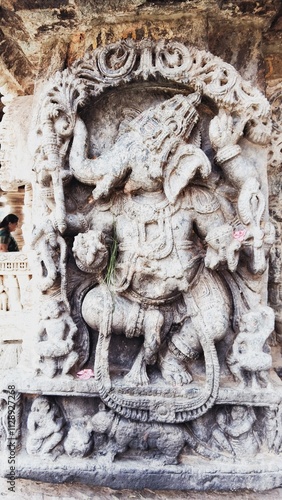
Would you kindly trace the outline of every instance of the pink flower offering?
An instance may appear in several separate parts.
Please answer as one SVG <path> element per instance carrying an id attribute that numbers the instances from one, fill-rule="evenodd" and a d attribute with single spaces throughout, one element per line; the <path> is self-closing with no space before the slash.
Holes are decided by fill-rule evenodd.
<path id="1" fill-rule="evenodd" d="M 233 232 L 233 238 L 241 242 L 244 241 L 244 240 L 247 232 L 248 231 L 244 229 L 242 230 L 238 230 Z"/>
<path id="2" fill-rule="evenodd" d="M 94 377 L 94 373 L 92 369 L 84 369 L 78 372 L 77 373 L 77 378 L 78 378 L 82 380 L 87 380 L 93 377 Z"/>

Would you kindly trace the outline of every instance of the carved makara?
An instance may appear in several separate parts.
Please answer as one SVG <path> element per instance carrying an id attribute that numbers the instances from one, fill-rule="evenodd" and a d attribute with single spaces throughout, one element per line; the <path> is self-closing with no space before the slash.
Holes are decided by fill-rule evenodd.
<path id="1" fill-rule="evenodd" d="M 244 382 L 243 370 L 269 383 L 270 355 L 262 351 L 273 328 L 273 317 L 265 331 L 258 329 L 252 333 L 262 364 L 244 360 L 237 349 L 240 338 L 246 334 L 248 350 L 253 344 L 241 323 L 255 313 L 258 304 L 267 312 L 265 290 L 268 256 L 273 239 L 273 228 L 268 219 L 265 147 L 270 135 L 269 105 L 263 96 L 240 77 L 232 67 L 207 53 L 176 43 L 127 41 L 98 49 L 48 83 L 41 105 L 35 167 L 34 196 L 38 217 L 34 219 L 32 247 L 35 252 L 39 288 L 45 300 L 61 300 L 62 349 L 57 351 L 52 336 L 54 317 L 46 316 L 43 330 L 39 330 L 39 350 L 42 360 L 42 372 L 51 377 L 73 373 L 90 354 L 82 325 L 83 319 L 98 338 L 95 353 L 95 385 L 103 402 L 121 416 L 135 420 L 156 421 L 171 424 L 196 419 L 214 405 L 218 395 L 221 365 L 218 360 L 217 346 L 224 338 L 232 351 L 226 359 L 231 372 Z M 118 369 L 115 363 L 115 355 L 123 360 Z M 76 316 L 77 331 L 73 331 L 72 316 Z M 70 439 L 69 454 L 76 454 Z M 78 352 L 82 344 L 85 353 Z M 230 339 L 238 333 L 233 344 Z"/>

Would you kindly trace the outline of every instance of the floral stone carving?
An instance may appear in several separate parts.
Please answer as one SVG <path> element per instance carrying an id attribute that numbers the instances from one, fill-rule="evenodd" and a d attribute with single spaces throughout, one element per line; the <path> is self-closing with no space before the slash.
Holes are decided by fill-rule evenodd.
<path id="1" fill-rule="evenodd" d="M 129 40 L 99 48 L 46 83 L 38 109 L 36 131 L 32 130 L 34 167 L 29 180 L 33 186 L 33 228 L 30 241 L 34 271 L 35 306 L 42 311 L 37 327 L 37 364 L 32 385 L 34 394 L 46 394 L 26 405 L 28 434 L 26 449 L 30 455 L 45 454 L 69 463 L 79 456 L 91 476 L 92 460 L 103 470 L 106 458 L 126 465 L 126 457 L 136 453 L 141 461 L 161 456 L 162 479 L 168 463 L 183 468 L 190 455 L 203 457 L 208 461 L 218 460 L 218 488 L 225 488 L 221 474 L 222 460 L 230 460 L 230 473 L 237 474 L 234 461 L 248 453 L 255 457 L 266 451 L 279 452 L 281 384 L 273 369 L 270 338 L 275 328 L 273 311 L 267 303 L 268 256 L 275 236 L 268 212 L 267 152 L 271 131 L 270 107 L 263 95 L 240 77 L 233 67 L 208 53 L 176 42 L 133 41 Z M 144 484 L 151 487 L 178 487 L 163 479 L 156 483 L 147 475 Z M 92 370 L 95 376 L 87 381 L 76 377 L 78 370 Z M 203 480 L 196 488 L 205 489 L 205 466 L 200 465 Z M 99 473 L 95 480 L 114 487 L 116 481 L 99 479 Z M 239 473 L 235 488 L 247 487 Z M 188 476 L 184 488 L 195 488 Z M 19 383 L 21 392 L 25 393 L 24 383 Z"/>

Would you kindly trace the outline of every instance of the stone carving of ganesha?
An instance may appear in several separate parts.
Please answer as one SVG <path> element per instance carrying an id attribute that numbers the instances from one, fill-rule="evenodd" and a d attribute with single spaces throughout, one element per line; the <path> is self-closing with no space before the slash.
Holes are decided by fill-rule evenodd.
<path id="1" fill-rule="evenodd" d="M 232 315 L 235 323 L 242 310 L 254 308 L 260 299 L 251 285 L 246 286 L 235 272 L 242 253 L 249 284 L 266 270 L 266 255 L 272 240 L 272 228 L 268 223 L 262 222 L 265 208 L 265 197 L 261 189 L 261 180 L 253 162 L 246 166 L 241 157 L 241 148 L 236 144 L 244 131 L 223 111 L 210 122 L 209 135 L 217 160 L 231 188 L 238 193 L 235 207 L 225 197 L 224 204 L 211 181 L 213 177 L 211 161 L 200 147 L 199 116 L 197 107 L 201 101 L 201 95 L 198 91 L 187 96 L 178 94 L 144 111 L 130 122 L 111 148 L 95 159 L 87 158 L 87 129 L 82 119 L 77 116 L 70 156 L 70 169 L 75 178 L 94 187 L 92 194 L 95 204 L 87 216 L 89 231 L 77 234 L 74 241 L 73 253 L 78 267 L 85 272 L 96 274 L 96 285 L 85 295 L 82 305 L 82 315 L 87 324 L 100 333 L 96 352 L 95 371 L 102 395 L 111 390 L 112 384 L 107 360 L 111 333 L 123 334 L 128 338 L 144 336 L 143 344 L 129 372 L 122 381 L 122 385 L 135 387 L 152 385 L 148 372 L 148 366 L 154 366 L 169 386 L 186 386 L 194 379 L 188 367 L 190 362 L 197 359 L 203 349 L 206 360 L 206 377 L 212 376 L 214 386 L 205 402 L 206 407 L 218 385 L 215 373 L 218 369 L 214 344 L 226 335 Z M 116 408 L 125 396 L 118 401 L 105 397 L 106 402 Z"/>
<path id="2" fill-rule="evenodd" d="M 48 359 L 38 350 L 42 360 L 41 372 L 46 374 L 46 360 L 54 364 L 53 376 L 71 375 L 94 360 L 93 392 L 112 410 L 126 419 L 178 423 L 196 419 L 214 405 L 218 396 L 220 376 L 225 371 L 230 380 L 242 377 L 245 388 L 250 388 L 249 379 L 256 381 L 259 388 L 272 385 L 267 373 L 272 362 L 270 354 L 265 357 L 266 342 L 274 327 L 274 318 L 266 303 L 268 253 L 273 240 L 273 228 L 268 220 L 266 166 L 266 154 L 259 156 L 269 138 L 268 104 L 260 93 L 250 88 L 230 66 L 198 50 L 196 58 L 192 57 L 193 49 L 177 43 L 167 46 L 162 42 L 122 42 L 96 52 L 54 78 L 43 96 L 35 144 L 34 206 L 40 215 L 35 221 L 31 242 L 36 262 L 35 275 L 42 302 L 60 301 L 64 311 L 59 320 L 64 337 L 73 323 L 71 363 L 65 357 L 52 352 Z M 262 310 L 266 324 L 264 335 L 258 327 L 242 356 L 234 338 L 246 333 L 241 321 Z M 48 317 L 43 336 L 43 343 L 50 323 L 56 318 Z M 255 365 L 250 357 L 252 348 L 256 350 L 258 360 Z M 114 61 L 121 53 L 125 58 L 116 69 Z M 207 56 L 212 62 L 212 69 L 208 70 L 205 64 Z M 171 52 L 182 55 L 180 59 L 170 58 Z M 223 68 L 227 76 L 221 79 Z"/>

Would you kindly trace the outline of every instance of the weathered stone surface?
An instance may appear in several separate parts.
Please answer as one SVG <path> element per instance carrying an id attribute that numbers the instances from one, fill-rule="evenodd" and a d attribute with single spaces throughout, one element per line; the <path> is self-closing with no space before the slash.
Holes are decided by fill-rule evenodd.
<path id="1" fill-rule="evenodd" d="M 43 96 L 31 126 L 33 132 L 29 141 L 34 164 L 25 153 L 21 176 L 16 177 L 19 149 L 9 155 L 18 134 L 3 142 L 6 161 L 1 176 L 16 186 L 32 183 L 35 196 L 32 220 L 33 232 L 25 231 L 33 252 L 34 283 L 39 291 L 34 303 L 46 302 L 36 340 L 27 349 L 35 348 L 30 374 L 25 378 L 12 371 L 3 381 L 7 385 L 16 381 L 17 389 L 24 394 L 22 423 L 17 429 L 23 440 L 17 463 L 19 476 L 51 481 L 75 480 L 114 487 L 207 489 L 246 488 L 262 490 L 280 486 L 281 415 L 280 410 L 282 364 L 280 350 L 281 332 L 281 193 L 280 172 L 281 162 L 280 91 L 282 77 L 280 60 L 281 2 L 266 1 L 206 2 L 202 0 L 181 2 L 122 1 L 96 2 L 35 2 L 6 0 L 2 6 L 1 35 L 2 94 L 28 95 L 37 92 L 33 105 Z M 141 197 L 138 201 L 145 213 L 139 212 L 126 201 L 136 187 L 139 164 L 146 165 L 144 137 L 127 142 L 126 131 L 135 130 L 138 114 L 144 122 L 150 115 L 165 118 L 168 104 L 174 95 L 191 95 L 198 90 L 198 74 L 182 69 L 175 81 L 170 70 L 182 60 L 177 52 L 162 56 L 168 66 L 154 73 L 148 59 L 138 75 L 139 58 L 135 64 L 136 83 L 122 73 L 127 48 L 102 53 L 100 47 L 123 40 L 132 47 L 144 40 L 172 40 L 212 52 L 238 70 L 237 76 L 221 62 L 220 69 L 204 58 L 202 68 L 211 63 L 210 73 L 201 80 L 203 101 L 194 105 L 200 113 L 202 149 L 195 133 L 190 150 L 191 172 L 185 181 L 172 168 L 162 194 L 174 206 L 179 192 L 200 181 L 206 190 L 211 159 L 214 174 L 220 172 L 230 191 L 221 196 L 232 205 L 242 225 L 233 238 L 226 204 L 223 210 L 224 220 L 218 232 L 211 221 L 205 240 L 205 267 L 216 270 L 220 265 L 235 275 L 247 230 L 248 245 L 256 247 L 247 275 L 244 266 L 239 272 L 244 285 L 253 279 L 254 297 L 247 299 L 251 313 L 237 312 L 239 300 L 230 281 L 232 301 L 224 294 L 219 283 L 212 291 L 226 307 L 224 312 L 211 305 L 210 315 L 227 315 L 233 326 L 212 329 L 209 336 L 222 338 L 217 345 L 221 373 L 218 390 L 214 389 L 203 413 L 206 428 L 213 429 L 211 435 L 203 432 L 199 414 L 181 406 L 181 416 L 175 422 L 181 389 L 175 389 L 169 412 L 158 370 L 167 382 L 173 380 L 177 387 L 192 381 L 190 373 L 179 353 L 189 357 L 195 383 L 192 390 L 199 390 L 205 375 L 203 357 L 192 362 L 177 331 L 171 331 L 169 349 L 160 346 L 159 337 L 162 333 L 163 309 L 146 308 L 131 352 L 127 344 L 139 305 L 121 291 L 113 293 L 114 312 L 112 329 L 104 327 L 96 308 L 109 298 L 97 276 L 102 273 L 108 257 L 110 232 L 98 233 L 94 225 L 85 233 L 87 207 L 104 206 L 88 220 L 102 220 L 117 214 L 120 206 L 124 209 L 122 224 L 116 223 L 120 253 L 118 264 L 123 267 L 134 259 L 121 257 L 124 245 L 142 250 L 142 244 L 129 229 L 133 209 L 142 222 L 147 212 L 154 211 L 149 223 L 159 227 L 155 207 L 159 199 L 150 204 Z M 83 318 L 99 335 L 126 332 L 122 337 L 113 335 L 111 349 L 105 340 L 101 349 L 88 344 L 86 331 L 79 318 L 81 301 Z M 140 269 L 133 291 L 152 298 L 159 271 L 156 265 L 154 278 L 146 283 L 144 268 Z M 275 243 L 270 250 L 269 308 L 267 304 L 267 262 L 273 236 L 268 220 L 266 166 L 267 150 L 269 154 L 270 215 L 276 231 Z M 147 422 L 140 421 L 143 409 L 128 404 L 132 395 L 140 401 L 145 395 L 150 402 Z M 144 337 L 142 360 L 131 367 L 123 351 L 138 354 Z M 143 434 L 150 439 L 153 431 L 160 441 L 142 454 Z M 103 444 L 94 442 L 101 434 L 108 435 L 107 458 L 116 461 L 103 463 Z M 193 232 L 187 228 L 189 238 L 198 238 L 204 227 L 197 214 Z M 21 150 L 25 149 L 29 117 L 23 113 Z M 173 258 L 162 284 L 159 279 L 157 296 L 175 271 Z M 98 73 L 92 73 L 92 51 L 108 55 L 98 59 Z M 146 388 L 147 377 L 157 388 L 156 406 Z M 271 122 L 267 103 L 252 86 L 267 92 L 273 111 Z M 41 84 L 56 71 L 62 72 L 47 91 Z M 158 155 L 151 144 L 148 166 L 158 165 Z M 79 366 L 87 369 L 79 375 L 90 380 L 63 379 L 77 371 Z M 132 389 L 123 388 L 119 397 L 119 387 L 128 371 Z M 183 423 L 186 419 L 190 436 L 183 450 Z M 178 465 L 155 466 L 155 457 L 162 461 L 181 461 Z M 75 78 L 92 76 L 87 85 L 71 77 L 72 67 L 76 69 Z M 92 372 L 94 357 L 101 379 L 93 379 Z M 212 204 L 205 213 L 206 224 L 216 210 Z M 8 107 L 4 125 L 8 132 L 12 119 Z M 234 76 L 236 83 L 234 94 L 225 91 Z M 190 340 L 196 358 L 200 352 L 190 331 Z M 171 220 L 182 227 L 177 206 Z M 238 458 L 249 454 L 253 457 L 241 466 Z M 108 195 L 113 196 L 110 209 L 102 204 Z M 113 157 L 115 161 L 114 176 L 107 169 Z M 249 174 L 239 179 L 244 166 L 249 163 Z M 243 119 L 242 138 L 234 133 Z M 220 139 L 229 130 L 229 144 L 223 144 Z M 195 198 L 190 194 L 190 205 L 184 210 L 194 209 Z M 274 311 L 276 316 L 276 338 L 272 335 Z M 27 354 L 21 361 L 21 369 L 27 370 Z M 194 180 L 193 159 L 198 162 L 198 172 Z M 58 177 L 58 161 L 63 165 L 63 175 Z M 46 464 L 38 464 L 40 449 Z M 251 192 L 258 205 L 251 209 Z M 242 148 L 242 161 L 233 163 Z M 85 279 L 86 293 L 79 281 L 82 275 Z M 243 390 L 238 388 L 231 374 L 240 381 Z M 111 409 L 97 408 L 101 400 Z M 254 99 L 253 112 L 248 105 L 248 98 Z M 194 465 L 198 472 L 197 485 L 192 470 Z M 153 498 L 162 498 L 162 493 L 150 492 Z M 48 108 L 53 96 L 54 116 Z M 69 166 L 76 181 L 68 179 Z M 209 361 L 205 367 L 208 372 L 215 363 Z M 135 442 L 127 441 L 134 429 Z M 252 84 L 241 83 L 239 74 Z M 88 153 L 82 153 L 88 137 Z M 172 492 L 163 498 L 179 498 Z M 142 178 L 143 190 L 147 183 L 145 173 Z M 155 234 L 148 229 L 145 240 Z M 10 109 L 16 114 L 16 99 Z M 171 449 L 179 439 L 179 449 Z M 257 216 L 263 203 L 267 207 Z M 101 430 L 101 421 L 109 427 Z M 217 456 L 224 456 L 224 465 Z"/>
<path id="2" fill-rule="evenodd" d="M 117 488 L 181 488 L 186 490 L 267 489 L 281 485 L 280 447 L 282 386 L 279 377 L 279 347 L 272 346 L 272 357 L 268 340 L 274 329 L 274 311 L 267 304 L 267 276 L 269 252 L 274 240 L 274 228 L 269 221 L 267 206 L 266 149 L 271 134 L 270 107 L 266 99 L 231 66 L 209 53 L 174 40 L 129 39 L 94 50 L 46 83 L 37 96 L 37 111 L 31 123 L 29 146 L 34 165 L 24 168 L 20 182 L 33 185 L 32 229 L 29 240 L 34 293 L 33 310 L 36 314 L 33 363 L 27 366 L 25 349 L 18 369 L 26 373 L 24 380 L 17 369 L 2 379 L 3 423 L 6 418 L 10 392 L 17 399 L 16 444 L 18 449 L 16 477 L 62 481 L 74 480 Z M 2 174 L 10 183 L 17 183 L 13 157 Z M 8 113 L 3 123 L 9 131 Z M 267 465 L 261 475 L 261 461 Z"/>

